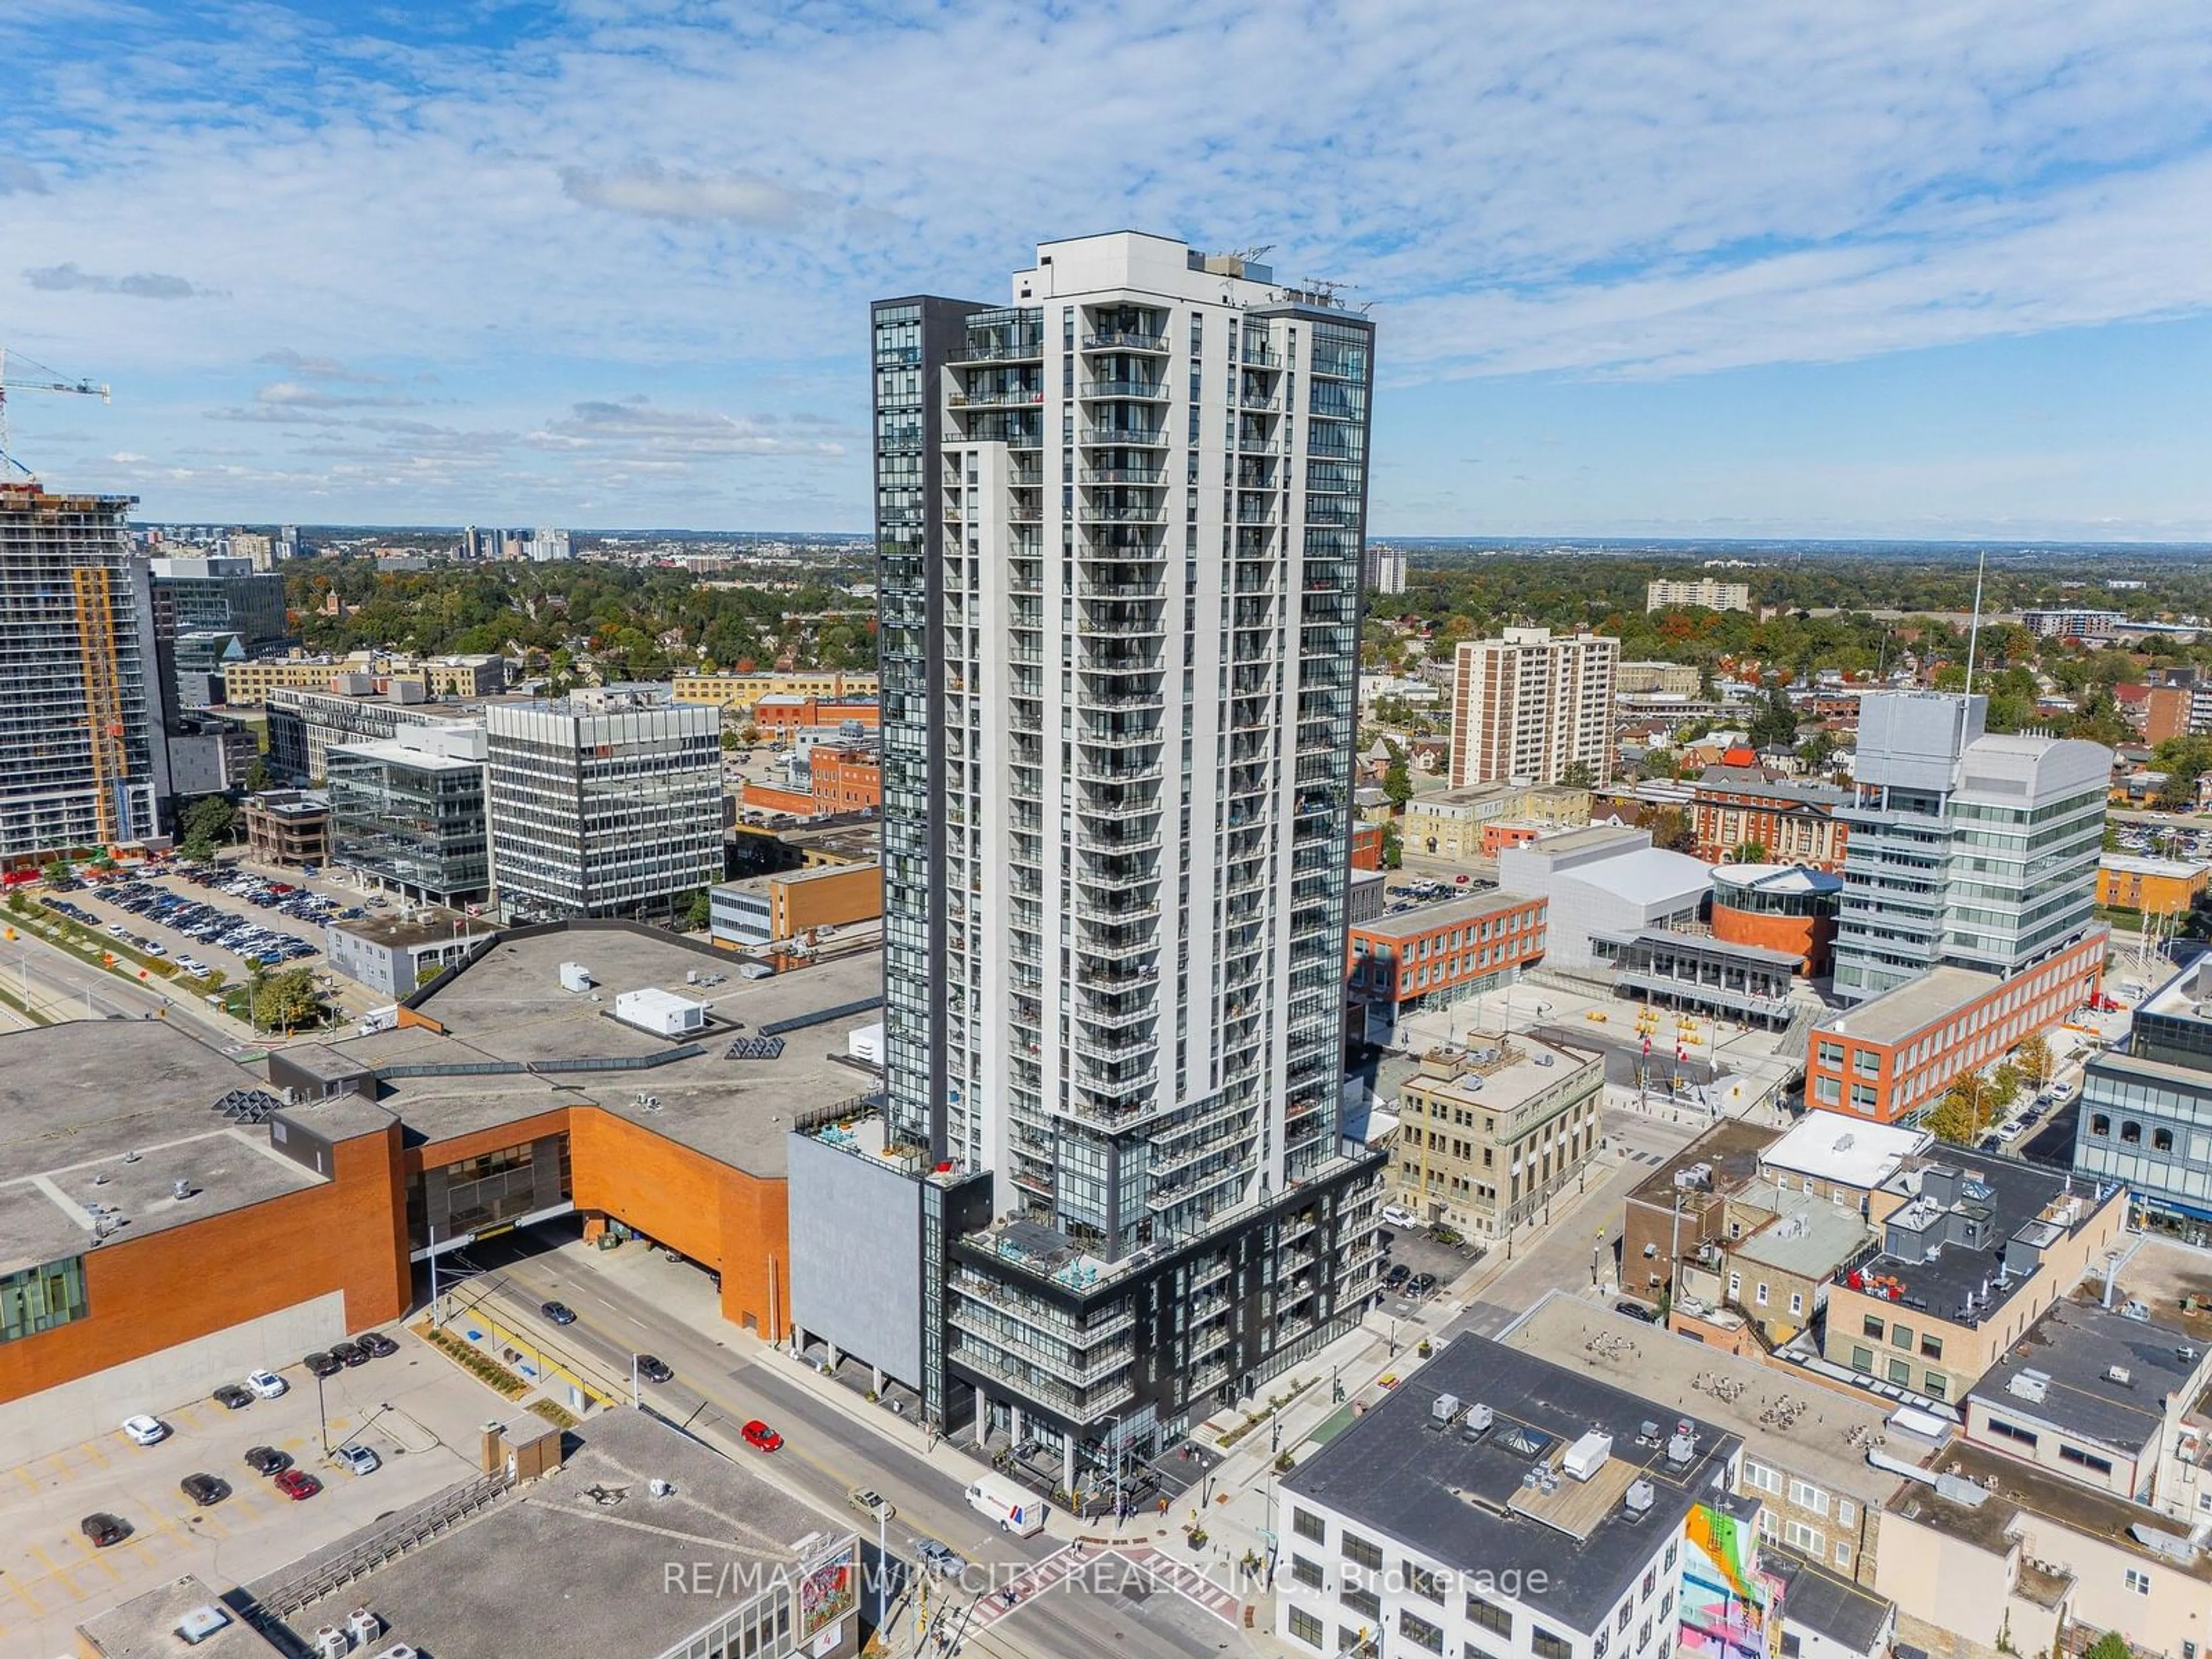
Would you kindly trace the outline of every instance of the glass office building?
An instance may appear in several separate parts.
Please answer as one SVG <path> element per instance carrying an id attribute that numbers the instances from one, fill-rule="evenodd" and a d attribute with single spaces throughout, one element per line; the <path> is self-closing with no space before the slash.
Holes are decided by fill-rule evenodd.
<path id="1" fill-rule="evenodd" d="M 485 804 L 486 732 L 479 726 L 410 726 L 391 740 L 329 749 L 326 762 L 332 860 L 387 890 L 419 902 L 456 908 L 483 902 L 490 893 L 490 861 Z"/>

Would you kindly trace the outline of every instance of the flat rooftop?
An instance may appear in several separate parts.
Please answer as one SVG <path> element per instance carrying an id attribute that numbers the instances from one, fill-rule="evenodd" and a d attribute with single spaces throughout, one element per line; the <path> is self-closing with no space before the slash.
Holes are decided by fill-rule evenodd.
<path id="1" fill-rule="evenodd" d="M 1544 1571 L 1545 1589 L 1520 1596 L 1545 1621 L 1586 1633 L 1601 1626 L 1668 1536 L 1678 1536 L 1692 1505 L 1713 1492 L 1741 1443 L 1699 1411 L 1680 1413 L 1689 1425 L 1689 1456 L 1677 1462 L 1668 1455 L 1678 1420 L 1640 1395 L 1511 1346 L 1463 1334 L 1280 1481 L 1285 1493 L 1328 1505 L 1356 1530 L 1389 1538 L 1405 1548 L 1463 1572 Z M 1441 1394 L 1493 1411 L 1492 1425 L 1470 1440 L 1459 1423 L 1436 1427 L 1431 1409 Z M 1567 1449 L 1594 1431 L 1611 1436 L 1610 1449 L 1588 1480 L 1578 1480 L 1560 1467 Z M 1653 1503 L 1639 1517 L 1628 1510 L 1624 1498 L 1636 1480 L 1650 1482 Z M 1528 1484 L 1542 1470 L 1544 1485 Z"/>
<path id="2" fill-rule="evenodd" d="M 853 1543 L 853 1532 L 744 1467 L 641 1411 L 615 1409 L 575 1430 L 576 1447 L 561 1469 L 520 1488 L 446 1533 L 287 1615 L 284 1623 L 302 1637 L 366 1607 L 388 1626 L 367 1652 L 404 1642 L 434 1656 L 526 1653 L 535 1659 L 605 1659 L 606 1655 L 659 1655 L 778 1583 L 789 1583 L 828 1553 Z M 324 1559 L 361 1547 L 374 1526 L 251 1587 L 258 1596 L 278 1595 Z M 710 1593 L 669 1593 L 665 1570 L 680 1562 L 684 1584 L 707 1583 Z M 666 1497 L 653 1497 L 648 1484 L 659 1479 L 674 1488 Z M 856 1556 L 849 1590 L 859 1595 Z"/>
<path id="3" fill-rule="evenodd" d="M 423 944 L 448 942 L 457 938 L 471 938 L 495 932 L 495 925 L 446 910 L 406 918 L 372 915 L 349 921 L 334 921 L 326 925 L 332 930 L 387 948 L 406 948 Z"/>
<path id="4" fill-rule="evenodd" d="M 1415 1086 L 1431 1096 L 1481 1108 L 1498 1115 L 1511 1113 L 1571 1077 L 1603 1065 L 1601 1054 L 1516 1034 L 1502 1045 L 1477 1041 L 1424 1057 L 1424 1066 L 1401 1082 L 1400 1090 Z M 1427 1071 L 1426 1063 L 1463 1067 L 1455 1076 Z M 1563 1099 L 1559 1104 L 1562 1110 L 1571 1103 Z"/>
<path id="5" fill-rule="evenodd" d="M 1762 1264 L 1779 1272 L 1815 1280 L 1825 1279 L 1834 1267 L 1862 1249 L 1869 1236 L 1869 1226 L 1855 1208 L 1841 1207 L 1828 1200 L 1798 1192 L 1775 1193 L 1776 1218 L 1747 1237 L 1726 1245 L 1731 1259 Z"/>
<path id="6" fill-rule="evenodd" d="M 88 1652 L 103 1659 L 173 1659 L 173 1656 L 191 1655 L 199 1659 L 275 1659 L 284 1653 L 224 1604 L 216 1590 L 198 1576 L 188 1574 L 135 1597 L 78 1626 L 77 1634 Z M 178 1632 L 188 1616 L 211 1608 L 224 1621 L 213 1633 L 189 1644 Z"/>
<path id="7" fill-rule="evenodd" d="M 1814 1109 L 1765 1149 L 1760 1159 L 1763 1168 L 1809 1176 L 1833 1183 L 1869 1190 L 1892 1177 L 1905 1158 L 1924 1151 L 1933 1140 L 1929 1132 L 1917 1127 L 1879 1124 L 1839 1113 Z"/>
<path id="8" fill-rule="evenodd" d="M 2004 982 L 2000 975 L 1952 965 L 1939 965 L 1919 977 L 1822 1023 L 1818 1030 L 1881 1044 L 1894 1044 L 1947 1019 L 1993 992 Z"/>
<path id="9" fill-rule="evenodd" d="M 1893 1602 L 1783 1547 L 1760 1550 L 1760 1568 L 1784 1580 L 1783 1607 L 1784 1626 L 1802 1626 L 1831 1639 L 1848 1653 L 1868 1655 L 1881 1650 L 1882 1636 L 1895 1617 Z"/>
<path id="10" fill-rule="evenodd" d="M 1421 937 L 1439 930 L 1498 916 L 1535 901 L 1531 896 L 1491 888 L 1467 896 L 1423 905 L 1394 914 L 1386 914 L 1351 924 L 1354 931 L 1373 938 L 1395 941 Z"/>
<path id="11" fill-rule="evenodd" d="M 1793 1372 L 1728 1353 L 1556 1290 L 1498 1338 L 1500 1343 L 1616 1385 L 1674 1414 L 1698 1418 L 1742 1437 L 1747 1453 L 1867 1504 L 1884 1503 L 1899 1479 L 1869 1465 L 1864 1450 L 1875 1435 L 1898 1436 L 1884 1425 L 1891 1404 L 1800 1380 Z"/>
<path id="12" fill-rule="evenodd" d="M 122 1241 L 239 1209 L 322 1183 L 313 1172 L 270 1150 L 265 1128 L 242 1126 L 216 1109 L 226 1097 L 258 1092 L 273 1107 L 263 1079 L 164 1020 L 76 1021 L 0 1036 L 0 1274 L 80 1254 L 94 1247 L 104 1217 L 112 1237 Z M 177 1181 L 188 1182 L 192 1195 L 179 1202 L 173 1189 Z"/>
<path id="13" fill-rule="evenodd" d="M 1736 1119 L 1723 1119 L 1665 1162 L 1635 1188 L 1631 1199 L 1671 1209 L 1677 1173 L 1699 1164 L 1711 1165 L 1713 1177 L 1710 1191 L 1730 1193 L 1757 1176 L 1762 1151 L 1777 1138 L 1777 1131 Z"/>
<path id="14" fill-rule="evenodd" d="M 403 1121 L 411 1139 L 435 1143 L 565 1106 L 590 1103 L 731 1166 L 768 1179 L 783 1176 L 793 1115 L 878 1091 L 880 1075 L 848 1058 L 848 1036 L 881 1019 L 881 955 L 867 950 L 755 980 L 738 975 L 732 957 L 641 925 L 599 924 L 509 932 L 460 971 L 445 976 L 408 1006 L 445 1029 L 408 1026 L 325 1045 L 325 1059 L 378 1073 L 380 1103 Z M 619 993 L 652 988 L 708 1005 L 708 1028 L 690 1039 L 668 1039 L 614 1018 Z M 528 1065 L 530 1071 L 437 1074 L 404 1068 L 479 1066 L 489 1061 Z M 592 989 L 577 994 L 562 988 L 559 969 L 569 962 L 586 968 Z M 651 1067 L 614 1069 L 574 1063 L 671 1056 Z M 770 1056 L 732 1045 L 779 1036 L 781 1048 Z"/>
<path id="15" fill-rule="evenodd" d="M 1984 1212 L 1988 1218 L 1988 1244 L 1978 1249 L 1955 1241 L 1942 1243 L 1931 1256 L 1921 1252 L 1901 1257 L 1881 1249 L 1859 1266 L 1861 1273 L 1898 1279 L 1897 1304 L 1938 1319 L 1978 1327 L 1984 1324 L 2036 1275 L 2000 1274 L 2006 1243 L 2024 1229 L 2048 1230 L 2052 1243 L 2087 1224 L 2112 1197 L 2100 1198 L 2093 1182 L 2074 1184 L 2072 1220 L 2044 1220 L 2047 1212 L 2067 1198 L 2067 1175 L 2008 1157 L 1970 1154 L 1899 1173 L 1884 1184 L 1883 1191 L 1911 1195 L 1910 1203 L 1885 1219 L 1884 1237 L 1917 1205 L 1936 1212 Z M 1957 1170 L 1962 1177 L 1962 1194 L 1948 1206 L 1928 1193 L 1927 1175 L 1942 1170 Z M 1969 1291 L 1977 1297 L 1972 1312 L 1965 1311 Z"/>
<path id="16" fill-rule="evenodd" d="M 2166 1397 L 2183 1393 L 2198 1369 L 2203 1352 L 2183 1330 L 2077 1301 L 2063 1300 L 2025 1333 L 1972 1389 L 1971 1396 L 2000 1414 L 2030 1416 L 2134 1456 L 2160 1439 Z M 2115 1367 L 2127 1374 L 2125 1382 L 2112 1379 Z"/>
<path id="17" fill-rule="evenodd" d="M 2179 1525 L 2155 1512 L 2014 1459 L 1963 1443 L 1954 1443 L 1927 1467 L 1935 1474 L 1957 1475 L 1994 1494 L 1977 1509 L 1954 1504 L 1915 1481 L 1903 1484 L 1887 1508 L 1989 1550 L 2001 1550 L 2021 1511 L 2041 1516 L 2066 1529 L 2100 1540 L 2138 1558 L 2154 1561 L 2212 1584 L 2212 1560 L 2201 1552 L 2184 1559 L 2142 1543 L 2131 1528 L 2185 1540 Z"/>
<path id="18" fill-rule="evenodd" d="M 865 865 L 846 864 L 825 864 L 751 876 L 716 884 L 711 890 L 717 892 L 762 892 L 778 885 L 796 885 L 833 878 L 850 878 L 854 870 L 871 867 Z"/>

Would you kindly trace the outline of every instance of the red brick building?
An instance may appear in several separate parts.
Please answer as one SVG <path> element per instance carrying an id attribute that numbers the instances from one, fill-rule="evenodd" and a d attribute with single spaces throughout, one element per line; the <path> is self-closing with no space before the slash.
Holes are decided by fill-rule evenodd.
<path id="1" fill-rule="evenodd" d="M 1376 872 L 1382 868 L 1385 825 L 1379 823 L 1355 823 L 1352 828 L 1350 868 Z"/>
<path id="2" fill-rule="evenodd" d="M 2029 1035 L 2050 1030 L 2087 1002 L 2100 981 L 2110 930 L 2100 926 L 2077 943 L 2010 977 L 1944 965 L 1824 1023 L 1809 1036 L 1805 1103 L 1887 1123 L 1918 1116 L 1936 1106 L 1959 1079 L 1997 1063 Z"/>
<path id="3" fill-rule="evenodd" d="M 1476 894 L 1354 923 L 1348 931 L 1349 1029 L 1353 1039 L 1387 1045 L 1394 1040 L 1401 1016 L 1425 1006 L 1443 1006 L 1510 982 L 1543 955 L 1547 905 L 1544 899 L 1487 889 Z"/>
<path id="4" fill-rule="evenodd" d="M 1765 767 L 1718 765 L 1707 768 L 1694 785 L 1689 810 L 1696 856 L 1712 863 L 1726 862 L 1745 843 L 1755 843 L 1765 849 L 1759 861 L 1803 866 L 1833 873 L 1841 870 L 1848 829 L 1833 813 L 1850 799 L 1844 790 L 1790 780 Z"/>

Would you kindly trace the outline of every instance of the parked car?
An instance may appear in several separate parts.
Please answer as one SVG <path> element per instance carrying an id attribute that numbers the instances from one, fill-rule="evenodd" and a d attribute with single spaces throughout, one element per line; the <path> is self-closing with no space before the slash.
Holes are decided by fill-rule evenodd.
<path id="1" fill-rule="evenodd" d="M 258 1445 L 249 1448 L 244 1455 L 244 1462 L 256 1473 L 266 1476 L 274 1476 L 290 1468 L 292 1461 L 289 1455 L 282 1451 L 266 1445 Z"/>
<path id="2" fill-rule="evenodd" d="M 357 1476 L 363 1476 L 374 1473 L 380 1466 L 380 1457 L 372 1449 L 358 1443 L 340 1446 L 336 1455 L 352 1474 Z"/>
<path id="3" fill-rule="evenodd" d="M 371 1356 L 356 1342 L 349 1340 L 333 1345 L 329 1352 L 331 1358 L 337 1359 L 343 1368 L 354 1368 L 366 1364 Z"/>
<path id="4" fill-rule="evenodd" d="M 80 1524 L 81 1531 L 95 1548 L 105 1548 L 121 1541 L 130 1535 L 131 1527 L 120 1517 L 108 1512 L 95 1512 L 83 1517 Z"/>
<path id="5" fill-rule="evenodd" d="M 337 1375 L 343 1367 L 342 1360 L 331 1352 L 319 1351 L 305 1356 L 301 1363 L 311 1374 L 319 1379 Z"/>
<path id="6" fill-rule="evenodd" d="M 745 1423 L 741 1431 L 741 1436 L 748 1444 L 761 1451 L 773 1451 L 780 1449 L 783 1443 L 781 1435 L 761 1419 L 752 1419 Z"/>
<path id="7" fill-rule="evenodd" d="M 1401 1206 L 1384 1206 L 1381 1212 L 1382 1219 L 1391 1225 L 1401 1228 L 1413 1228 L 1419 1225 L 1419 1218 L 1413 1212 Z"/>
<path id="8" fill-rule="evenodd" d="M 1395 1291 L 1406 1285 L 1412 1276 L 1411 1268 L 1402 1262 L 1393 1265 L 1386 1274 L 1384 1281 L 1386 1288 Z"/>
<path id="9" fill-rule="evenodd" d="M 370 1357 L 387 1357 L 398 1352 L 398 1344 L 382 1332 L 371 1331 L 355 1340 L 356 1346 Z"/>
<path id="10" fill-rule="evenodd" d="M 236 1384 L 227 1383 L 218 1387 L 213 1392 L 211 1398 L 228 1410 L 235 1411 L 252 1406 L 255 1396 L 247 1389 Z"/>
<path id="11" fill-rule="evenodd" d="M 1408 1295 L 1416 1298 L 1424 1297 L 1432 1293 L 1436 1290 L 1438 1281 L 1434 1274 L 1426 1272 L 1415 1274 L 1408 1282 L 1407 1288 Z"/>
<path id="12" fill-rule="evenodd" d="M 231 1494 L 231 1486 L 220 1478 L 206 1473 L 194 1473 L 185 1477 L 179 1483 L 179 1489 L 196 1506 L 206 1508 L 222 1501 Z"/>
<path id="13" fill-rule="evenodd" d="M 656 1383 L 665 1383 L 672 1380 L 673 1371 L 665 1362 L 649 1353 L 637 1356 L 635 1363 L 637 1371 L 645 1380 Z"/>
<path id="14" fill-rule="evenodd" d="M 246 1387 L 257 1396 L 263 1399 L 272 1399 L 279 1397 L 287 1392 L 289 1385 L 283 1377 L 266 1369 L 251 1372 L 245 1380 Z"/>
<path id="15" fill-rule="evenodd" d="M 873 1488 L 860 1486 L 849 1490 L 847 1495 L 848 1504 L 879 1522 L 887 1522 L 896 1515 L 895 1506 Z"/>
<path id="16" fill-rule="evenodd" d="M 121 1425 L 123 1431 L 136 1444 L 144 1447 L 155 1445 L 167 1437 L 170 1431 L 168 1425 L 159 1419 L 147 1414 L 135 1414 L 125 1419 Z"/>
<path id="17" fill-rule="evenodd" d="M 1657 1323 L 1657 1316 L 1655 1311 L 1641 1304 L 1627 1300 L 1614 1302 L 1613 1310 L 1616 1313 L 1648 1323 Z"/>
<path id="18" fill-rule="evenodd" d="M 288 1468 L 277 1474 L 273 1483 L 276 1488 L 295 1501 L 301 1501 L 313 1496 L 321 1490 L 321 1483 L 315 1476 L 295 1468 Z"/>
<path id="19" fill-rule="evenodd" d="M 564 1327 L 574 1322 L 577 1316 L 572 1309 L 559 1300 L 549 1300 L 541 1304 L 540 1311 L 542 1316 L 553 1324 Z"/>

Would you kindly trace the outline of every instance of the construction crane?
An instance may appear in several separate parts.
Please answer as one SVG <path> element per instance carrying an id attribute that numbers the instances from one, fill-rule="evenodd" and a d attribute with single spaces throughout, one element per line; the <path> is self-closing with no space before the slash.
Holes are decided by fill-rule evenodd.
<path id="1" fill-rule="evenodd" d="M 15 360 L 17 370 L 27 378 L 10 378 L 9 351 L 0 344 L 0 477 L 6 477 L 9 468 L 28 478 L 31 471 L 15 457 L 9 446 L 7 401 L 9 392 L 33 392 L 98 397 L 104 404 L 112 402 L 109 386 L 84 380 L 68 380 L 49 368 L 19 356 Z"/>

